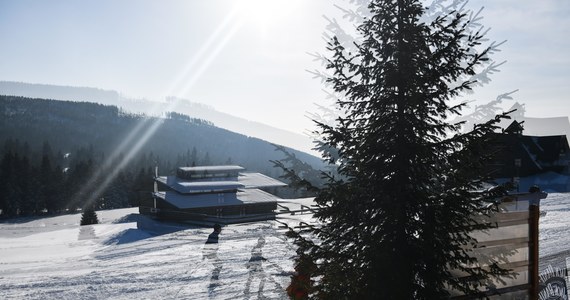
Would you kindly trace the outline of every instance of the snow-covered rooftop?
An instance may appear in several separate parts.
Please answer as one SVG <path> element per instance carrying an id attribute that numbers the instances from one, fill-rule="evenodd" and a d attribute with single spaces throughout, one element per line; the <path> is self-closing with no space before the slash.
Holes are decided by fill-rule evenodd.
<path id="1" fill-rule="evenodd" d="M 242 171 L 246 169 L 242 167 L 235 165 L 222 165 L 220 166 L 207 166 L 185 167 L 180 167 L 179 169 L 185 172 L 194 172 L 198 173 L 203 172 L 219 172 L 238 171 Z"/>
<path id="2" fill-rule="evenodd" d="M 260 173 L 255 173 L 243 172 L 245 173 L 240 173 L 238 178 L 238 182 L 243 184 L 245 188 L 253 188 L 274 187 L 285 186 L 288 185 L 280 181 L 267 176 Z"/>
<path id="3" fill-rule="evenodd" d="M 224 181 L 220 180 L 212 181 L 190 181 L 182 180 L 174 176 L 170 176 L 166 177 L 159 177 L 155 180 L 170 187 L 176 191 L 180 193 L 186 194 L 195 193 L 206 193 L 217 192 L 234 191 L 240 188 L 244 188 L 244 184 L 240 183 L 236 181 Z"/>
<path id="4" fill-rule="evenodd" d="M 273 195 L 257 189 L 247 189 L 245 190 L 241 190 L 236 193 L 226 193 L 220 194 L 216 193 L 195 195 L 189 194 L 185 195 L 170 191 L 154 193 L 156 196 L 181 209 L 200 208 L 208 207 L 227 206 L 258 203 L 274 203 L 281 199 Z"/>
<path id="5" fill-rule="evenodd" d="M 259 173 L 251 173 L 240 173 L 238 177 L 210 178 L 204 178 L 190 181 L 185 179 L 181 179 L 175 176 L 164 176 L 155 178 L 157 181 L 168 186 L 181 193 L 196 193 L 208 191 L 211 192 L 235 190 L 241 188 L 249 189 L 256 188 L 275 187 L 286 186 L 286 184 L 280 181 Z"/>

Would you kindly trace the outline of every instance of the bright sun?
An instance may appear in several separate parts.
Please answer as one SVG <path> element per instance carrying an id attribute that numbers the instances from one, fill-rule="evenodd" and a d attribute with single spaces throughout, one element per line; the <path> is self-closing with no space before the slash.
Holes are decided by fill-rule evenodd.
<path id="1" fill-rule="evenodd" d="M 293 13 L 296 8 L 298 8 L 302 0 L 236 0 L 234 3 L 234 8 L 237 14 L 247 23 L 251 23 L 260 29 L 266 29 L 275 23 L 282 21 Z"/>

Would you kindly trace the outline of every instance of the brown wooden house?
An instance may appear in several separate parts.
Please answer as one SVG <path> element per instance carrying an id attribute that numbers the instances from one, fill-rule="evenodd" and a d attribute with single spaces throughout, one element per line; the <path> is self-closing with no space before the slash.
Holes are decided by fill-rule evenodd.
<path id="1" fill-rule="evenodd" d="M 492 176 L 496 178 L 512 178 L 523 177 L 548 172 L 555 172 L 565 174 L 569 174 L 570 150 L 566 135 L 540 136 L 533 136 L 523 135 L 523 126 L 522 122 L 513 121 L 502 133 L 497 133 L 492 146 L 494 150 L 494 157 L 487 167 Z"/>

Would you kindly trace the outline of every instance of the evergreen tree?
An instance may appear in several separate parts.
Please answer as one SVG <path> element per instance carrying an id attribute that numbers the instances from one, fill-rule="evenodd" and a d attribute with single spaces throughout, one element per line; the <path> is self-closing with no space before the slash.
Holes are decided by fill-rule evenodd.
<path id="1" fill-rule="evenodd" d="M 56 211 L 57 191 L 55 185 L 55 176 L 54 171 L 51 166 L 51 161 L 49 155 L 44 151 L 40 168 L 39 180 L 40 184 L 40 196 L 42 200 L 43 206 L 47 209 L 49 213 L 53 213 Z M 45 150 L 45 143 L 44 148 Z"/>
<path id="2" fill-rule="evenodd" d="M 151 168 L 145 169 L 146 168 L 141 168 L 132 183 L 130 188 L 129 201 L 130 206 L 140 206 L 142 201 L 149 198 L 153 190 L 153 179 L 154 175 Z"/>
<path id="3" fill-rule="evenodd" d="M 368 7 L 370 14 L 356 30 L 363 39 L 355 43 L 356 51 L 349 50 L 336 36 L 331 38 L 328 49 L 333 53 L 326 66 L 333 74 L 326 80 L 341 98 L 336 102 L 342 114 L 333 125 L 317 122 L 324 149 L 335 149 L 322 152 L 330 164 L 337 166 L 338 176 L 328 176 L 328 184 L 320 190 L 315 200 L 320 209 L 315 215 L 321 223 L 308 230 L 319 242 L 307 239 L 303 232 L 291 233 L 296 236 L 305 261 L 316 262 L 315 278 L 319 278 L 311 293 L 318 298 L 383 299 L 437 299 L 449 297 L 449 287 L 472 295 L 492 277 L 509 273 L 496 266 L 497 261 L 490 261 L 490 268 L 477 267 L 468 247 L 476 242 L 467 234 L 474 230 L 488 229 L 492 226 L 476 216 L 488 213 L 484 208 L 489 195 L 479 190 L 486 179 L 483 167 L 487 155 L 484 151 L 498 118 L 475 127 L 470 132 L 460 133 L 460 125 L 446 121 L 460 113 L 465 104 L 452 105 L 452 100 L 477 84 L 469 79 L 487 58 L 488 48 L 477 50 L 484 36 L 479 32 L 471 33 L 466 30 L 470 21 L 462 12 L 455 11 L 424 23 L 419 21 L 425 11 L 420 0 L 372 0 Z M 469 275 L 462 279 L 455 278 L 449 270 L 459 270 Z"/>
<path id="4" fill-rule="evenodd" d="M 118 208 L 129 207 L 129 194 L 132 187 L 132 183 L 130 179 L 133 176 L 127 176 L 124 171 L 121 171 L 116 177 L 109 185 L 105 191 L 98 206 L 102 209 L 114 209 Z"/>
<path id="5" fill-rule="evenodd" d="M 28 156 L 21 156 L 16 155 L 15 162 L 15 167 L 14 172 L 15 176 L 15 180 L 18 186 L 18 199 L 17 201 L 19 210 L 19 214 L 24 215 L 32 215 L 36 212 L 37 204 L 36 206 L 37 198 L 37 190 L 35 187 L 35 181 L 31 174 L 33 174 Z"/>
<path id="6" fill-rule="evenodd" d="M 83 212 L 81 216 L 80 226 L 87 225 L 98 224 L 98 218 L 96 213 L 95 210 L 92 205 L 89 205 Z"/>
<path id="7" fill-rule="evenodd" d="M 74 210 L 80 208 L 89 204 L 84 202 L 91 197 L 90 191 L 95 187 L 91 186 L 87 186 L 89 179 L 93 173 L 94 164 L 92 160 L 87 161 L 80 161 L 74 165 L 72 167 L 66 183 L 68 189 L 69 195 L 69 200 L 67 204 L 66 204 L 69 209 Z"/>
<path id="8" fill-rule="evenodd" d="M 49 159 L 53 159 L 53 151 L 49 142 L 48 141 L 44 141 L 42 147 L 42 157 L 45 156 Z"/>
<path id="9" fill-rule="evenodd" d="M 52 183 L 52 189 L 53 193 L 49 199 L 49 203 L 50 207 L 46 207 L 50 212 L 54 212 L 58 213 L 63 211 L 67 202 L 67 196 L 66 188 L 67 188 L 65 184 L 66 180 L 64 172 L 62 168 L 58 164 L 54 169 L 52 173 L 52 177 L 51 181 Z"/>
<path id="10" fill-rule="evenodd" d="M 198 164 L 197 157 L 197 151 L 196 147 L 192 147 L 192 151 L 190 156 L 190 160 L 191 166 L 196 166 L 197 162 Z"/>
<path id="11" fill-rule="evenodd" d="M 0 208 L 2 211 L 2 217 L 11 216 L 15 215 L 15 210 L 14 206 L 16 199 L 15 200 L 16 190 L 16 185 L 14 175 L 14 155 L 9 151 L 4 154 L 1 162 L 0 163 L 0 188 L 2 191 L 0 194 Z"/>
<path id="12" fill-rule="evenodd" d="M 203 166 L 208 166 L 212 165 L 212 161 L 211 161 L 209 152 L 206 152 L 204 159 L 202 163 Z"/>
<path id="13" fill-rule="evenodd" d="M 282 159 L 272 161 L 275 167 L 282 170 L 284 172 L 279 177 L 285 180 L 289 186 L 281 188 L 281 193 L 293 198 L 299 198 L 314 197 L 319 190 L 324 186 L 325 182 L 322 177 L 322 171 L 316 170 L 310 165 L 298 158 L 284 147 L 279 145 L 275 145 L 277 151 L 281 152 L 286 156 Z M 293 189 L 293 193 L 289 190 Z"/>

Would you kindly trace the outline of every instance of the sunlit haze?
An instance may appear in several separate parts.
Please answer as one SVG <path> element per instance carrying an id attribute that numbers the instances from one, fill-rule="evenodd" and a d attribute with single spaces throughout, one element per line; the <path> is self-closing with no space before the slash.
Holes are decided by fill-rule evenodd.
<path id="1" fill-rule="evenodd" d="M 0 80 L 99 88 L 120 91 L 124 96 L 164 101 L 165 96 L 175 96 L 210 105 L 217 110 L 291 131 L 301 133 L 313 126 L 306 113 L 314 110 L 314 102 L 323 103 L 322 85 L 306 71 L 322 68 L 307 53 L 326 52 L 322 34 L 327 23 L 323 15 L 341 19 L 341 15 L 332 4 L 347 5 L 342 1 L 316 0 L 255 0 L 161 1 L 139 0 L 112 1 L 31 0 L 27 1 L 0 0 Z M 493 78 L 492 82 L 472 97 L 487 103 L 499 94 L 519 89 L 513 100 L 526 104 L 527 116 L 570 116 L 569 94 L 570 90 L 570 19 L 570 1 L 550 0 L 538 1 L 520 0 L 487 1 L 473 0 L 468 4 L 475 9 L 485 5 L 483 24 L 490 28 L 489 40 L 508 41 L 494 60 L 507 62 Z"/>

